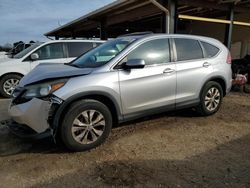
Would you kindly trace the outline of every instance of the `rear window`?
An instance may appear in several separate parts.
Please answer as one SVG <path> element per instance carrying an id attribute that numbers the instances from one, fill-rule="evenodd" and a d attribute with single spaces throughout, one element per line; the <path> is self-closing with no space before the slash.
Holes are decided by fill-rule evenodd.
<path id="1" fill-rule="evenodd" d="M 68 56 L 71 57 L 77 57 L 93 48 L 93 43 L 91 42 L 68 42 L 70 43 L 66 43 L 68 47 Z"/>
<path id="2" fill-rule="evenodd" d="M 173 40 L 175 40 L 175 44 L 177 53 L 177 60 L 180 61 L 190 60 L 199 59 L 203 58 L 203 52 L 201 47 L 198 41 L 196 40 L 190 39 L 178 38 L 177 38 Z"/>
<path id="3" fill-rule="evenodd" d="M 205 51 L 205 54 L 206 58 L 214 57 L 219 51 L 219 48 L 215 47 L 215 46 L 208 43 L 204 42 L 201 41 L 201 43 Z"/>

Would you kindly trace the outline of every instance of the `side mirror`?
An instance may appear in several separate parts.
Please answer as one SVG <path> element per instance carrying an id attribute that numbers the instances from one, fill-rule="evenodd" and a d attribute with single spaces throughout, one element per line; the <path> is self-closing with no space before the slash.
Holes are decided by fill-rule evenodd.
<path id="1" fill-rule="evenodd" d="M 39 59 L 39 55 L 37 53 L 32 53 L 34 54 L 31 54 L 30 58 L 32 58 L 30 59 L 34 61 Z"/>
<path id="2" fill-rule="evenodd" d="M 142 59 L 131 59 L 127 61 L 124 66 L 126 70 L 127 69 L 135 69 L 144 68 L 145 66 L 145 61 Z"/>

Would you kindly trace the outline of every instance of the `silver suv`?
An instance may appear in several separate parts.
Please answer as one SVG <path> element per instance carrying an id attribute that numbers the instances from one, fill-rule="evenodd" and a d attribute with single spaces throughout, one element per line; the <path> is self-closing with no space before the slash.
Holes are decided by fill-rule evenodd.
<path id="1" fill-rule="evenodd" d="M 61 141 L 69 150 L 81 151 L 93 148 L 101 144 L 108 136 L 113 125 L 143 116 L 170 110 L 191 107 L 195 107 L 200 114 L 205 116 L 213 114 L 219 110 L 223 98 L 231 89 L 231 58 L 228 49 L 220 42 L 211 38 L 197 36 L 185 35 L 145 34 L 123 36 L 107 42 L 96 48 L 86 53 L 70 63 L 66 64 L 42 64 L 38 66 L 21 80 L 19 86 L 13 93 L 14 97 L 9 112 L 13 120 L 11 127 L 14 132 L 22 135 L 28 133 L 32 136 L 37 135 L 52 134 L 56 142 Z"/>

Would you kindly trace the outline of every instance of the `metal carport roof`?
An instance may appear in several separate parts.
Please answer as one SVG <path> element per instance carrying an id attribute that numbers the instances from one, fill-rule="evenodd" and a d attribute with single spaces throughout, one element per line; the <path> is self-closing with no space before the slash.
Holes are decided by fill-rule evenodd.
<path id="1" fill-rule="evenodd" d="M 86 37 L 88 38 L 101 36 L 104 31 L 107 32 L 109 37 L 114 37 L 125 32 L 131 28 L 137 31 L 144 30 L 144 31 L 151 27 L 160 28 L 163 22 L 155 22 L 154 19 L 162 19 L 164 12 L 152 3 L 151 0 L 119 0 L 81 17 L 55 29 L 45 34 L 45 36 L 55 36 L 56 38 L 63 37 L 65 38 L 70 37 Z M 232 4 L 234 5 L 234 12 L 237 13 L 250 12 L 250 0 L 178 0 L 178 2 L 173 0 L 159 0 L 158 2 L 165 7 L 170 10 L 170 14 L 172 14 L 173 10 L 168 4 L 173 1 L 177 6 L 177 11 L 179 15 L 193 16 L 186 19 L 191 19 L 197 17 L 203 17 L 216 18 L 227 15 Z"/>

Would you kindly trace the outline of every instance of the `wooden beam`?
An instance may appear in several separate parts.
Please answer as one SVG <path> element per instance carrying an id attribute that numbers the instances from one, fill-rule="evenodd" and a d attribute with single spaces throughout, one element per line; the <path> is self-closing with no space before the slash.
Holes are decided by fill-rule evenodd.
<path id="1" fill-rule="evenodd" d="M 211 18 L 201 17 L 195 16 L 183 15 L 181 14 L 177 16 L 179 17 L 177 18 L 182 19 L 193 20 L 197 21 L 208 22 L 214 23 L 225 24 L 231 24 L 230 18 L 229 20 L 221 19 Z M 235 25 L 244 26 L 250 27 L 250 22 L 232 21 L 234 22 L 231 22 Z"/>
<path id="2" fill-rule="evenodd" d="M 212 18 L 208 18 L 195 16 L 183 15 L 181 13 L 178 17 L 181 19 L 184 19 L 193 20 L 206 22 L 219 23 L 226 24 L 230 24 L 230 21 L 228 20 L 218 19 Z"/>

